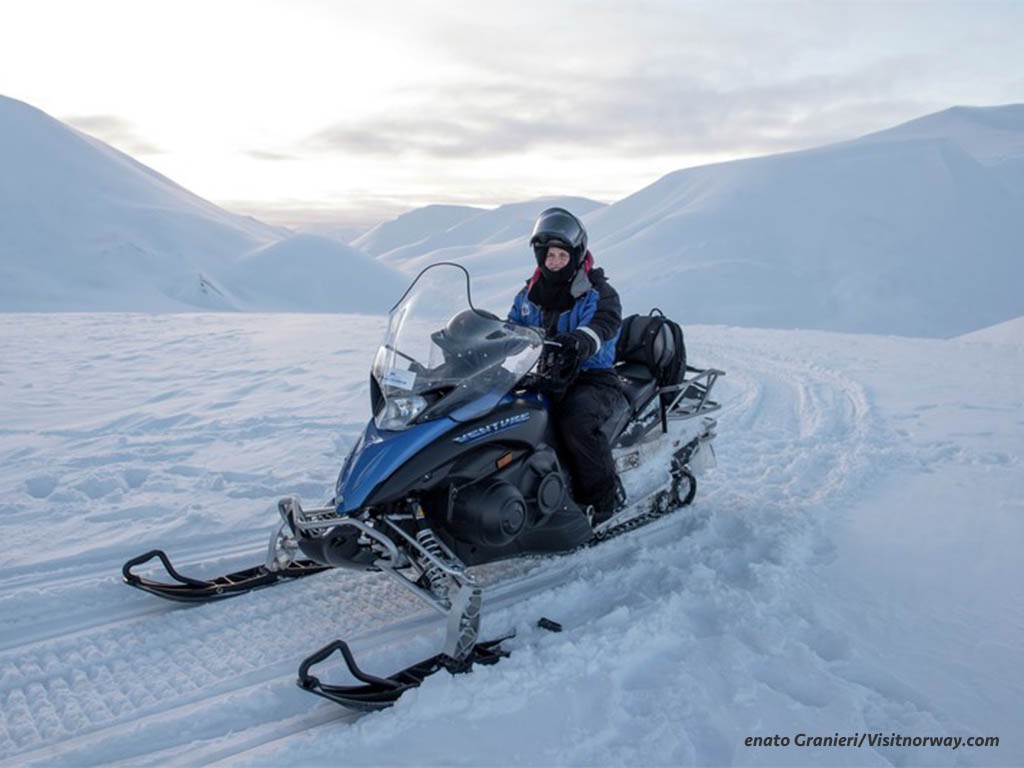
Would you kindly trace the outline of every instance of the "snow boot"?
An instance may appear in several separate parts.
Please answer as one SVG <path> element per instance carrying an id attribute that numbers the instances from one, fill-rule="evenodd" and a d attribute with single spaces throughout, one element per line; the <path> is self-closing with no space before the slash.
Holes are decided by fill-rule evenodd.
<path id="1" fill-rule="evenodd" d="M 626 506 L 627 499 L 625 491 L 620 479 L 616 475 L 613 487 L 606 493 L 594 501 L 590 506 L 592 510 L 591 521 L 592 526 L 600 525 L 609 519 Z"/>

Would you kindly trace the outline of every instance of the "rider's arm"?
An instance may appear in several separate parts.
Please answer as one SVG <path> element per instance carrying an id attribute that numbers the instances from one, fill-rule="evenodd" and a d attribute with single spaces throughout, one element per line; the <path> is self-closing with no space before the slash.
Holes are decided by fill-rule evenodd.
<path id="1" fill-rule="evenodd" d="M 526 300 L 526 289 L 522 289 L 516 296 L 513 301 L 512 306 L 507 316 L 507 320 L 514 323 L 522 325 L 529 325 L 526 321 L 525 314 L 523 310 L 523 305 Z"/>
<path id="2" fill-rule="evenodd" d="M 593 289 L 584 294 L 574 311 L 573 328 L 568 335 L 572 336 L 576 341 L 564 340 L 579 356 L 581 361 L 588 359 L 599 352 L 605 344 L 614 339 L 621 325 L 621 304 L 617 293 L 600 274 L 592 282 Z"/>
<path id="3" fill-rule="evenodd" d="M 601 344 L 614 338 L 622 325 L 621 302 L 618 294 L 606 279 L 600 279 L 593 282 L 598 297 L 592 316 L 586 319 L 584 327 L 592 331 L 599 337 Z"/>

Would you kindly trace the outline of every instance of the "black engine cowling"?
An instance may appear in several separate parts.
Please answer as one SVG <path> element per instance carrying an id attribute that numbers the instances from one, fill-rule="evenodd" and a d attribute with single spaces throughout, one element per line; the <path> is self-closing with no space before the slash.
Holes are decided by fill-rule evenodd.
<path id="1" fill-rule="evenodd" d="M 449 528 L 456 537 L 470 543 L 488 547 L 502 547 L 512 542 L 523 530 L 527 522 L 528 511 L 526 501 L 518 488 L 504 479 L 489 479 L 465 487 L 456 494 L 449 517 Z"/>
<path id="2" fill-rule="evenodd" d="M 566 484 L 555 453 L 550 447 L 544 446 L 530 455 L 512 463 L 504 469 L 474 482 L 452 485 L 446 518 L 447 528 L 454 537 L 473 546 L 495 549 L 507 547 L 522 535 L 542 524 L 556 512 L 564 508 L 567 500 Z"/>

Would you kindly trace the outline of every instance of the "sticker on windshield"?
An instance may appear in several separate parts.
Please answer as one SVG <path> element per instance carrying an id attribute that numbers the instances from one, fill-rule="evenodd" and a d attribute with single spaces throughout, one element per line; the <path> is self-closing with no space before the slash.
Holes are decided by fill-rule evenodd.
<path id="1" fill-rule="evenodd" d="M 414 387 L 416 379 L 416 373 L 408 370 L 389 369 L 386 373 L 383 378 L 384 385 L 406 390 L 412 391 Z"/>

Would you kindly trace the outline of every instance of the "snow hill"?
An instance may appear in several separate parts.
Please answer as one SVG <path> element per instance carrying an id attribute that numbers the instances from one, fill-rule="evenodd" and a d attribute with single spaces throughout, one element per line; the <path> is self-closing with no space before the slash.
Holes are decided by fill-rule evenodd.
<path id="1" fill-rule="evenodd" d="M 411 278 L 427 265 L 443 261 L 454 261 L 464 264 L 472 273 L 474 302 L 479 306 L 500 312 L 510 306 L 512 297 L 532 271 L 533 257 L 527 243 L 535 218 L 545 207 L 562 206 L 583 216 L 606 206 L 598 201 L 576 197 L 546 197 L 523 202 L 503 205 L 491 210 L 452 206 L 433 206 L 417 209 L 378 226 L 351 244 L 377 256 L 380 261 L 402 270 Z"/>
<path id="2" fill-rule="evenodd" d="M 630 286 L 622 295 L 627 310 L 645 311 L 652 306 L 682 306 L 684 323 L 711 322 L 765 327 L 808 328 L 940 337 L 962 334 L 1024 313 L 1024 264 L 1018 256 L 1024 251 L 1024 105 L 992 108 L 956 108 L 853 141 L 812 150 L 677 171 L 612 205 L 579 211 L 590 229 L 592 249 L 614 282 Z M 500 243 L 490 229 L 482 239 L 460 241 L 458 249 L 420 236 L 380 257 L 411 272 L 441 258 L 465 262 L 475 274 L 479 300 L 500 309 L 533 268 L 526 242 L 530 223 L 521 222 L 509 241 Z"/>
<path id="3" fill-rule="evenodd" d="M 490 245 L 518 241 L 528 236 L 539 213 L 548 207 L 559 206 L 572 210 L 581 216 L 603 207 L 602 203 L 585 198 L 572 197 L 558 198 L 549 197 L 500 206 L 492 210 L 453 206 L 430 206 L 407 213 L 390 222 L 380 225 L 352 243 L 383 261 L 404 266 L 406 270 L 419 269 L 433 262 L 477 256 Z"/>
<path id="4" fill-rule="evenodd" d="M 811 150 L 676 171 L 610 206 L 582 198 L 546 198 L 485 210 L 463 206 L 427 206 L 380 225 L 345 247 L 326 237 L 299 235 L 221 210 L 119 152 L 19 102 L 0 99 L 0 311 L 240 309 L 274 311 L 385 311 L 419 268 L 442 259 L 462 262 L 473 272 L 476 304 L 501 312 L 534 266 L 526 241 L 535 215 L 547 205 L 564 205 L 582 216 L 590 229 L 592 250 L 622 291 L 625 310 L 643 312 L 653 306 L 680 306 L 682 322 L 951 337 L 1024 315 L 1024 261 L 1024 105 L 986 108 L 955 108 L 852 141 Z"/>
<path id="5" fill-rule="evenodd" d="M 413 249 L 467 220 L 485 212 L 485 209 L 467 206 L 449 205 L 430 205 L 401 214 L 393 220 L 377 225 L 351 242 L 353 246 L 374 257 L 378 257 L 397 249 Z"/>
<path id="6" fill-rule="evenodd" d="M 380 311 L 399 296 L 405 281 L 391 269 L 350 248 L 320 237 L 300 236 L 218 208 L 124 154 L 20 102 L 0 96 L 0 284 L 0 311 L 126 310 L 175 311 L 186 309 L 281 309 L 313 311 Z"/>
<path id="7" fill-rule="evenodd" d="M 195 607 L 176 606 L 122 585 L 120 564 L 152 547 L 164 547 L 183 573 L 208 576 L 262 563 L 279 496 L 297 495 L 310 504 L 329 498 L 337 471 L 369 414 L 366 376 L 384 319 L 354 315 L 148 314 L 0 314 L 0 764 L 22 766 L 145 765 L 647 766 L 692 765 L 1007 766 L 1024 764 L 1024 592 L 1024 495 L 1023 347 L 831 333 L 692 326 L 687 339 L 692 361 L 721 367 L 718 468 L 702 477 L 694 505 L 641 531 L 586 551 L 485 569 L 484 637 L 517 630 L 509 659 L 462 676 L 437 675 L 386 712 L 358 716 L 296 688 L 300 660 L 336 638 L 348 639 L 366 670 L 385 675 L 439 651 L 445 621 L 383 575 L 333 571 L 220 603 Z M 805 741 L 839 736 L 950 740 L 946 746 L 825 746 Z M 789 746 L 752 747 L 745 740 L 776 735 Z M 338 663 L 325 663 L 315 673 L 340 683 Z M 536 628 L 541 616 L 564 624 L 558 635 Z M 998 736 L 995 747 L 953 741 Z"/>
<path id="8" fill-rule="evenodd" d="M 1019 317 L 1001 323 L 960 336 L 959 340 L 971 342 L 978 342 L 1024 346 L 1024 317 Z"/>

